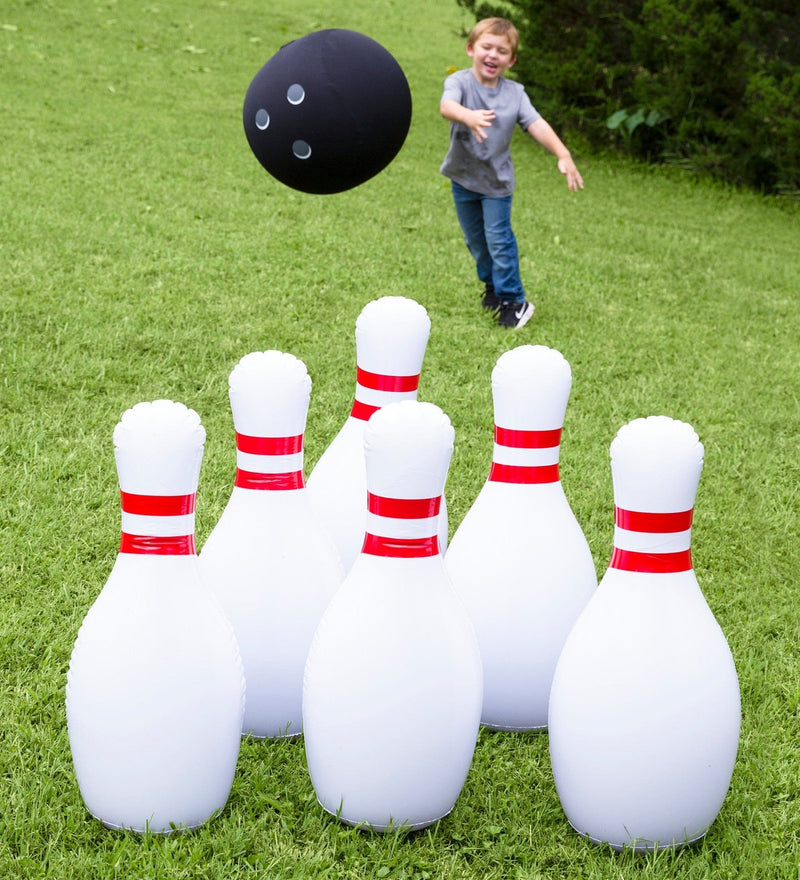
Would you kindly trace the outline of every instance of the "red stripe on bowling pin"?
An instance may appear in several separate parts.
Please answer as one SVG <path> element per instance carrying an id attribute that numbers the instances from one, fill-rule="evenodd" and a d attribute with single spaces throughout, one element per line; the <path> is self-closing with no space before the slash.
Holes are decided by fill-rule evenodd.
<path id="1" fill-rule="evenodd" d="M 493 462 L 490 470 L 489 481 L 497 482 L 523 484 L 538 484 L 559 482 L 559 471 L 558 464 L 543 466 L 521 466 L 497 464 Z"/>
<path id="2" fill-rule="evenodd" d="M 383 497 L 368 493 L 368 512 L 385 517 L 403 519 L 420 519 L 438 516 L 441 508 L 441 496 L 423 499 L 398 499 Z"/>
<path id="3" fill-rule="evenodd" d="M 615 525 L 628 531 L 655 533 L 672 533 L 684 531 L 691 528 L 693 516 L 693 508 L 685 511 L 666 513 L 651 513 L 626 510 L 615 506 Z"/>
<path id="4" fill-rule="evenodd" d="M 541 431 L 508 429 L 495 426 L 494 433 L 495 451 L 488 481 L 521 484 L 540 484 L 558 482 L 560 478 L 559 474 L 558 457 L 562 428 Z M 524 464 L 505 463 L 497 460 L 501 454 L 498 448 L 530 451 L 534 450 L 532 454 L 521 454 L 531 462 Z M 533 460 L 539 450 L 550 451 L 550 457 L 556 461 L 546 464 L 534 464 Z"/>
<path id="5" fill-rule="evenodd" d="M 394 392 L 400 392 L 417 391 L 419 383 L 419 374 L 406 376 L 398 376 L 379 374 L 370 372 L 358 367 L 357 370 L 357 382 L 364 387 L 376 390 Z"/>
<path id="6" fill-rule="evenodd" d="M 406 399 L 415 397 L 419 384 L 420 374 L 400 376 L 373 373 L 357 367 L 357 384 L 355 398 L 350 416 L 357 419 L 367 421 L 375 411 L 393 400 Z M 377 396 L 369 392 L 378 392 Z"/>
<path id="7" fill-rule="evenodd" d="M 562 432 L 561 428 L 550 430 L 520 430 L 508 429 L 495 426 L 494 433 L 495 443 L 502 446 L 529 449 L 552 448 L 560 445 Z"/>
<path id="8" fill-rule="evenodd" d="M 301 489 L 305 487 L 302 465 L 303 445 L 304 434 L 285 437 L 263 437 L 247 435 L 236 432 L 237 468 L 234 485 L 239 488 L 254 490 L 281 491 Z M 293 456 L 300 467 L 286 470 L 287 456 Z M 260 470 L 253 470 L 251 465 L 257 463 Z M 280 468 L 273 472 L 272 467 Z"/>
<path id="9" fill-rule="evenodd" d="M 184 495 L 165 496 L 157 495 L 144 495 L 127 492 L 120 490 L 122 512 L 131 514 L 151 516 L 180 516 L 194 513 L 196 504 L 196 493 Z"/>
<path id="10" fill-rule="evenodd" d="M 354 401 L 350 416 L 363 421 L 368 421 L 372 414 L 382 407 L 363 403 L 356 398 Z"/>
<path id="11" fill-rule="evenodd" d="M 234 483 L 235 487 L 254 490 L 268 490 L 281 491 L 301 489 L 305 487 L 304 479 L 301 471 L 276 473 L 264 473 L 252 472 L 237 468 Z"/>
<path id="12" fill-rule="evenodd" d="M 295 454 L 303 451 L 303 434 L 287 437 L 263 437 L 244 435 L 236 431 L 236 442 L 237 450 L 250 454 L 261 455 L 278 455 Z"/>
<path id="13" fill-rule="evenodd" d="M 615 506 L 615 538 L 610 567 L 624 571 L 650 573 L 676 573 L 691 570 L 692 566 L 690 543 L 693 509 L 677 512 L 657 513 L 626 510 Z M 642 534 L 649 549 L 637 549 L 620 545 L 634 542 Z M 669 545 L 670 549 L 660 553 L 649 548 L 660 543 Z M 682 547 L 673 547 L 676 543 L 686 545 Z"/>
<path id="14" fill-rule="evenodd" d="M 145 495 L 120 491 L 123 517 L 123 526 L 119 553 L 150 555 L 192 555 L 196 553 L 193 524 L 197 493 L 169 496 Z M 148 519 L 139 521 L 151 527 L 147 531 L 158 531 L 162 534 L 138 534 L 131 531 L 139 516 Z M 185 531 L 187 525 L 191 525 L 191 532 L 182 534 L 168 534 L 176 529 Z"/>
<path id="15" fill-rule="evenodd" d="M 441 506 L 441 497 L 417 499 L 403 499 L 391 498 L 368 493 L 368 516 L 371 520 L 362 549 L 364 554 L 397 558 L 417 558 L 433 556 L 439 554 L 438 535 L 438 517 Z M 378 530 L 393 534 L 374 534 Z"/>
<path id="16" fill-rule="evenodd" d="M 121 538 L 119 553 L 150 555 L 196 555 L 196 549 L 194 535 L 174 536 L 151 536 L 135 535 L 123 532 Z"/>

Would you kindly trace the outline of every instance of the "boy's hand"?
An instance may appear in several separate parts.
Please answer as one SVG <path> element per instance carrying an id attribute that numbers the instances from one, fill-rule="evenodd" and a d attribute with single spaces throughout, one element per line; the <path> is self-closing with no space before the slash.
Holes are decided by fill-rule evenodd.
<path id="1" fill-rule="evenodd" d="M 451 99 L 444 99 L 440 105 L 440 112 L 445 119 L 464 125 L 470 129 L 479 144 L 488 138 L 488 134 L 485 129 L 490 128 L 496 116 L 495 112 L 491 110 L 471 110 Z"/>
<path id="2" fill-rule="evenodd" d="M 558 160 L 558 168 L 560 172 L 566 176 L 568 187 L 571 191 L 576 192 L 579 188 L 584 189 L 584 182 L 572 158 L 568 156 Z"/>
<path id="3" fill-rule="evenodd" d="M 491 127 L 493 121 L 496 117 L 495 112 L 490 110 L 469 110 L 465 112 L 463 123 L 467 125 L 474 135 L 478 143 L 485 141 L 488 137 L 488 133 L 484 129 Z"/>
<path id="4" fill-rule="evenodd" d="M 568 186 L 571 191 L 576 191 L 584 186 L 583 180 L 568 150 L 549 124 L 540 117 L 528 126 L 527 130 L 530 135 L 557 158 L 559 171 L 566 176 Z"/>

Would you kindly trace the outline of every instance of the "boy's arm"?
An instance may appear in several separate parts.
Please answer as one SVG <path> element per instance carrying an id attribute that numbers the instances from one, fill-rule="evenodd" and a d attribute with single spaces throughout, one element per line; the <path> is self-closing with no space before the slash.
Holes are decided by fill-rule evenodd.
<path id="1" fill-rule="evenodd" d="M 451 99 L 443 99 L 440 104 L 440 111 L 442 116 L 451 121 L 465 125 L 471 130 L 479 143 L 487 139 L 488 135 L 483 129 L 490 127 L 495 115 L 494 111 L 488 110 L 471 110 Z"/>
<path id="2" fill-rule="evenodd" d="M 573 160 L 569 151 L 546 120 L 540 117 L 528 126 L 527 131 L 534 139 L 557 158 L 559 171 L 566 176 L 569 190 L 576 191 L 584 186 L 583 180 Z"/>

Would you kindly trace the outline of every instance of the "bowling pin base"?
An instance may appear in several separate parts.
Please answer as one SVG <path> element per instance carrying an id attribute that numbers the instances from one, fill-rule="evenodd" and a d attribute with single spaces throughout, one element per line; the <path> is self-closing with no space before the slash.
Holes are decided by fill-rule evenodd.
<path id="1" fill-rule="evenodd" d="M 513 726 L 503 725 L 481 720 L 481 726 L 492 731 L 502 732 L 525 733 L 547 733 L 547 725 L 531 726 Z"/>
<path id="2" fill-rule="evenodd" d="M 608 845 L 617 852 L 627 851 L 644 852 L 652 852 L 656 850 L 671 849 L 678 849 L 693 844 L 700 840 L 706 835 L 708 828 L 704 829 L 693 836 L 679 841 L 672 841 L 667 843 L 639 838 L 620 843 L 597 838 L 583 831 L 570 822 L 571 827 L 582 837 L 599 846 Z"/>
<path id="3" fill-rule="evenodd" d="M 105 820 L 101 817 L 90 811 L 90 815 L 99 822 L 106 828 L 113 831 L 128 831 L 140 834 L 156 834 L 164 836 L 173 834 L 190 833 L 201 827 L 221 813 L 222 809 L 214 811 L 210 816 L 199 822 L 189 825 L 180 824 L 176 825 L 171 824 L 166 826 L 158 827 L 152 827 L 147 823 L 142 827 L 137 827 L 133 825 L 126 825 Z"/>
<path id="4" fill-rule="evenodd" d="M 449 815 L 454 807 L 433 818 L 411 823 L 397 823 L 390 821 L 384 824 L 372 823 L 362 819 L 349 819 L 339 811 L 330 810 L 318 797 L 318 802 L 322 809 L 337 820 L 357 829 L 367 832 L 388 833 L 401 833 L 420 830 L 437 822 Z"/>
<path id="5" fill-rule="evenodd" d="M 273 735 L 255 733 L 251 730 L 242 730 L 242 739 L 249 739 L 261 741 L 281 741 L 298 739 L 302 734 L 302 730 L 290 731 L 277 733 Z"/>

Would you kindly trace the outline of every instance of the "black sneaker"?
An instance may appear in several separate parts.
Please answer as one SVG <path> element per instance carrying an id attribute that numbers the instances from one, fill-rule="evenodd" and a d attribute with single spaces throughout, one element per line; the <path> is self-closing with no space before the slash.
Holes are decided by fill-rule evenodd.
<path id="1" fill-rule="evenodd" d="M 530 319 L 534 312 L 534 305 L 526 300 L 519 301 L 505 301 L 500 304 L 498 315 L 498 322 L 499 326 L 517 329 L 525 325 Z"/>
<path id="2" fill-rule="evenodd" d="M 490 311 L 495 312 L 501 307 L 501 301 L 497 296 L 494 287 L 490 283 L 486 283 L 482 303 L 482 307 Z"/>

